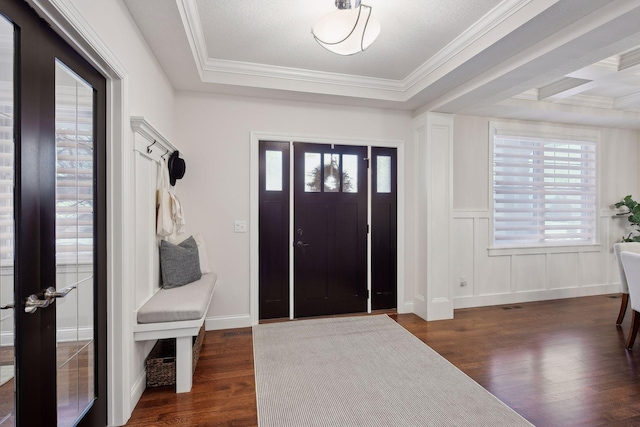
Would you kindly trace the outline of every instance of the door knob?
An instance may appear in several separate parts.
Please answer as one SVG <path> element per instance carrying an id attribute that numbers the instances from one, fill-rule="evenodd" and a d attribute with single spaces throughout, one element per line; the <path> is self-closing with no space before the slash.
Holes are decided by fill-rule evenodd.
<path id="1" fill-rule="evenodd" d="M 14 304 L 12 303 L 4 305 L 2 305 L 0 307 L 0 309 L 4 310 L 7 309 L 12 309 L 14 308 Z"/>

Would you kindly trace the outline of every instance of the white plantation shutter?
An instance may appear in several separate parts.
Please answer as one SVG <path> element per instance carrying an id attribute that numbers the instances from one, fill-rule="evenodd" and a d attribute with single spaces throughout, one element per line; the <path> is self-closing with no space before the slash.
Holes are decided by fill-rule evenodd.
<path id="1" fill-rule="evenodd" d="M 13 201 L 14 179 L 14 154 L 13 131 L 13 100 L 12 88 L 7 82 L 3 82 L 0 86 L 0 266 L 13 266 L 14 252 L 14 223 L 13 219 L 14 211 Z"/>
<path id="2" fill-rule="evenodd" d="M 596 171 L 596 141 L 519 135 L 515 132 L 495 132 L 493 136 L 493 246 L 524 246 L 578 244 L 596 244 Z"/>
<path id="3" fill-rule="evenodd" d="M 56 94 L 56 264 L 93 264 L 93 170 L 94 166 L 93 133 L 93 90 L 89 87 L 84 87 L 82 82 L 71 82 L 66 85 L 58 85 Z M 0 266 L 14 266 L 14 158 L 12 85 L 3 81 L 0 85 Z"/>
<path id="4" fill-rule="evenodd" d="M 57 72 L 56 97 L 56 259 L 57 265 L 89 264 L 93 262 L 93 195 L 94 173 L 93 124 L 93 90 L 81 81 L 69 79 L 68 75 Z"/>

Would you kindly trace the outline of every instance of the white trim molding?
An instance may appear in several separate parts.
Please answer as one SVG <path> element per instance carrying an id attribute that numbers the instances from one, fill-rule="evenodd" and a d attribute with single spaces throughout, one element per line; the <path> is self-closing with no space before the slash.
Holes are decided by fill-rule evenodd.
<path id="1" fill-rule="evenodd" d="M 223 316 L 210 316 L 205 319 L 205 331 L 218 330 L 251 327 L 253 323 L 251 314 L 247 314 L 243 315 Z"/>
<path id="2" fill-rule="evenodd" d="M 426 320 L 453 319 L 453 288 L 450 279 L 451 250 L 450 239 L 451 233 L 450 229 L 453 197 L 453 115 L 426 113 L 415 118 L 413 122 L 415 147 L 414 166 L 416 173 L 416 187 L 417 213 L 413 229 L 415 233 L 415 253 L 417 257 L 415 265 L 415 279 L 413 301 L 415 313 Z"/>
<path id="3" fill-rule="evenodd" d="M 260 140 L 269 141 L 275 141 L 346 145 L 356 145 L 370 147 L 389 147 L 397 149 L 397 171 L 405 171 L 405 141 L 399 140 L 382 140 L 336 137 L 263 132 L 252 132 L 250 140 L 250 282 L 250 311 L 251 325 L 257 325 L 259 321 L 259 166 L 259 144 Z M 405 244 L 406 240 L 405 217 L 404 212 L 406 208 L 405 183 L 404 173 L 397 173 L 398 187 L 397 202 L 398 206 L 397 227 L 398 266 L 397 271 L 397 302 L 398 312 L 409 308 L 405 302 Z M 293 276 L 290 269 L 290 297 L 293 302 Z M 292 173 L 293 153 L 290 154 L 290 173 Z M 293 314 L 292 304 L 290 304 L 290 318 Z M 291 226 L 293 219 L 292 214 L 289 221 Z M 290 194 L 291 200 L 293 195 L 291 190 Z M 293 209 L 293 201 L 290 208 Z"/>
<path id="4" fill-rule="evenodd" d="M 133 244 L 127 237 L 132 234 L 133 202 L 133 192 L 131 186 L 131 166 L 133 150 L 127 148 L 132 146 L 132 133 L 130 129 L 128 99 L 128 72 L 77 9 L 71 0 L 27 0 L 42 17 L 76 50 L 107 78 L 107 265 L 108 309 L 107 342 L 107 389 L 108 425 L 123 425 L 128 420 L 137 400 L 130 399 L 130 357 L 133 343 L 131 326 L 128 322 L 132 298 L 127 294 L 133 279 Z"/>
<path id="5" fill-rule="evenodd" d="M 505 0 L 481 18 L 432 57 L 403 79 L 388 79 L 309 70 L 211 58 L 209 52 L 196 0 L 176 0 L 182 22 L 201 81 L 208 83 L 227 84 L 271 89 L 292 90 L 321 94 L 352 96 L 389 101 L 405 102 L 427 87 L 481 52 L 485 50 L 526 22 L 553 6 L 559 0 Z"/>

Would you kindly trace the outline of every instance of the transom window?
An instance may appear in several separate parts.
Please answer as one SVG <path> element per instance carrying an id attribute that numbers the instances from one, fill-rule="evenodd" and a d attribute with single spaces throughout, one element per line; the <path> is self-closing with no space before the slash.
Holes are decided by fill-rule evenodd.
<path id="1" fill-rule="evenodd" d="M 598 132 L 577 129 L 554 128 L 539 126 L 491 123 L 493 187 L 493 246 L 552 246 L 596 243 L 597 179 L 597 152 Z"/>

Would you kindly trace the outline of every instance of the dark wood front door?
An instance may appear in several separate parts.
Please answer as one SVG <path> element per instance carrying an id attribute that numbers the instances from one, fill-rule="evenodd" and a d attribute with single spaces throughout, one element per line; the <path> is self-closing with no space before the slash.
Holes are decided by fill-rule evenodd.
<path id="1" fill-rule="evenodd" d="M 3 356 L 10 347 L 13 358 L 0 360 L 4 367 L 10 359 L 15 377 L 1 387 L 3 403 L 7 403 L 4 386 L 11 384 L 12 410 L 0 421 L 3 425 L 36 426 L 106 425 L 106 84 L 105 79 L 71 48 L 23 0 L 0 1 L 0 120 L 2 124 L 0 139 L 0 263 L 3 299 L 10 294 L 12 309 L 3 302 Z M 4 342 L 6 336 L 12 336 L 11 342 Z"/>
<path id="2" fill-rule="evenodd" d="M 294 143 L 294 316 L 299 317 L 362 312 L 367 310 L 367 147 Z"/>

